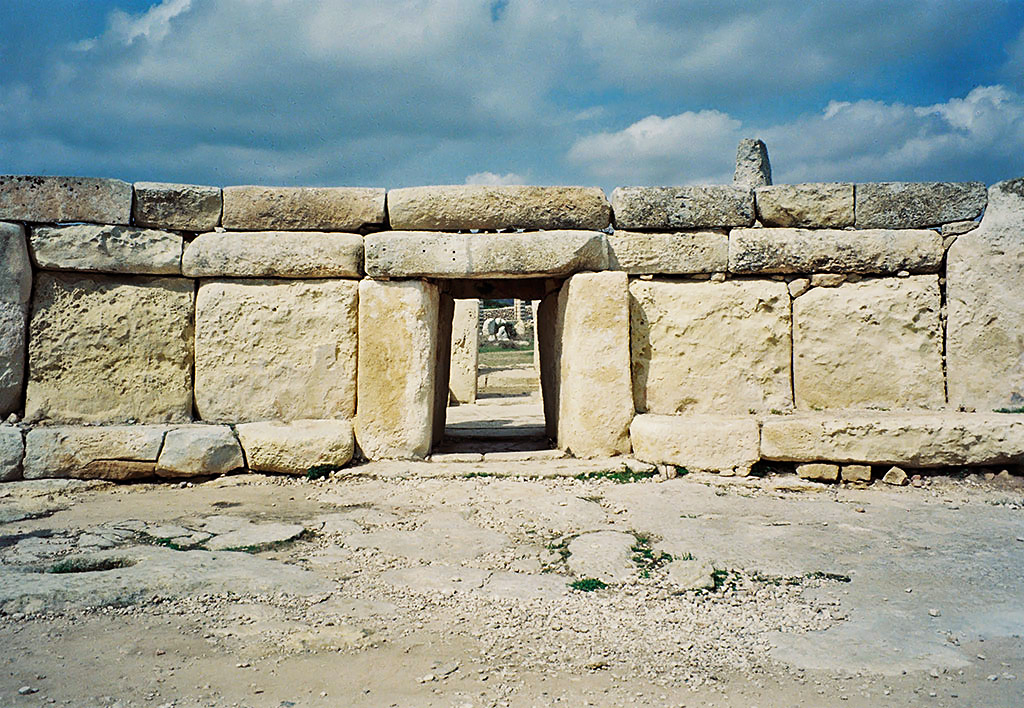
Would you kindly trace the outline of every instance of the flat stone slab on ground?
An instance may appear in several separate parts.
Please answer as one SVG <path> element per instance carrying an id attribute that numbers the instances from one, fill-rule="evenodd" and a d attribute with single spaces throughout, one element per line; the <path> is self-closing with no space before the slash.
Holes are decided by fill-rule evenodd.
<path id="1" fill-rule="evenodd" d="M 247 521 L 232 530 L 215 535 L 204 544 L 208 550 L 226 550 L 257 549 L 295 539 L 303 533 L 305 529 L 302 525 L 271 522 L 255 522 Z"/>
<path id="2" fill-rule="evenodd" d="M 380 576 L 387 583 L 419 593 L 428 592 L 448 592 L 461 591 L 466 592 L 480 589 L 490 575 L 488 571 L 467 567 L 459 567 L 440 565 L 423 565 L 406 568 L 387 570 Z"/>
<path id="3" fill-rule="evenodd" d="M 568 568 L 579 578 L 595 578 L 607 583 L 617 583 L 625 581 L 634 575 L 637 569 L 631 560 L 633 554 L 632 549 L 637 543 L 636 537 L 631 534 L 617 531 L 599 531 L 580 534 L 569 542 L 567 549 L 570 555 L 567 560 Z"/>

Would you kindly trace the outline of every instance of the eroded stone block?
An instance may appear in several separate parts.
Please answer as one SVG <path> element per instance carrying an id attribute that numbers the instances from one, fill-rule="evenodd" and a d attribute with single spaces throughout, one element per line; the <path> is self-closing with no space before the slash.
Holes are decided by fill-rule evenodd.
<path id="1" fill-rule="evenodd" d="M 32 271 L 23 226 L 0 222 L 0 417 L 20 409 L 25 375 L 26 334 L 28 307 L 32 285 Z"/>
<path id="2" fill-rule="evenodd" d="M 155 469 L 157 476 L 173 478 L 223 474 L 245 466 L 240 445 L 231 429 L 227 426 L 205 425 L 191 425 L 168 430 Z"/>
<path id="3" fill-rule="evenodd" d="M 940 295 L 937 276 L 922 275 L 905 278 L 878 279 L 843 284 L 835 288 L 815 288 L 793 301 L 793 367 L 795 402 L 799 409 L 876 407 L 893 408 L 940 408 L 945 402 L 942 362 L 942 332 L 939 319 Z"/>
<path id="4" fill-rule="evenodd" d="M 269 421 L 241 424 L 237 429 L 250 469 L 256 471 L 290 474 L 305 474 L 312 469 L 320 467 L 340 468 L 349 463 L 353 456 L 355 443 L 352 423 L 348 420 L 300 420 L 287 423 Z"/>
<path id="5" fill-rule="evenodd" d="M 295 278 L 360 277 L 363 269 L 363 238 L 359 234 L 315 232 L 272 232 L 214 232 L 201 234 L 186 247 L 182 261 L 182 272 L 189 277 L 284 277 Z"/>
<path id="6" fill-rule="evenodd" d="M 613 192 L 611 199 L 615 226 L 620 229 L 672 230 L 750 226 L 754 223 L 754 202 L 752 192 L 746 188 L 722 185 L 704 186 L 660 187 L 618 187 Z"/>
<path id="7" fill-rule="evenodd" d="M 0 425 L 0 482 L 17 480 L 22 478 L 22 461 L 24 453 L 24 441 L 22 431 L 17 427 L 6 425 Z"/>
<path id="8" fill-rule="evenodd" d="M 479 334 L 479 300 L 456 300 L 454 306 L 451 351 L 451 365 L 449 383 L 451 397 L 458 403 L 475 403 L 477 394 Z"/>
<path id="9" fill-rule="evenodd" d="M 740 141 L 737 148 L 736 165 L 733 180 L 735 186 L 749 189 L 772 184 L 771 168 L 767 148 L 764 142 L 758 139 L 745 138 Z"/>
<path id="10" fill-rule="evenodd" d="M 754 190 L 757 218 L 766 226 L 829 228 L 840 228 L 854 225 L 854 185 L 850 183 L 806 183 L 800 184 L 764 186 Z"/>
<path id="11" fill-rule="evenodd" d="M 24 475 L 26 479 L 53 478 L 106 479 L 116 480 L 135 479 L 154 475 L 156 463 L 166 432 L 171 428 L 161 425 L 122 425 L 118 426 L 58 426 L 34 428 L 27 433 L 25 441 Z"/>
<path id="12" fill-rule="evenodd" d="M 728 266 L 729 237 L 724 230 L 659 233 L 618 231 L 607 237 L 609 248 L 609 268 L 633 274 L 693 274 L 725 272 Z"/>
<path id="13" fill-rule="evenodd" d="M 385 212 L 385 190 L 376 188 L 231 186 L 223 188 L 223 204 L 222 225 L 228 230 L 299 230 L 354 231 L 383 224 Z"/>
<path id="14" fill-rule="evenodd" d="M 840 472 L 839 466 L 835 464 L 825 463 L 804 463 L 796 465 L 796 472 L 800 478 L 818 481 L 828 481 L 833 482 L 838 481 Z"/>
<path id="15" fill-rule="evenodd" d="M 855 185 L 855 223 L 858 228 L 910 229 L 937 226 L 950 222 L 975 219 L 986 208 L 987 194 L 985 185 L 980 182 L 951 183 L 947 182 L 880 182 L 876 183 L 859 183 Z"/>
<path id="16" fill-rule="evenodd" d="M 37 176 L 19 176 L 0 176 L 0 219 L 19 221 L 52 223 L 69 222 L 84 222 L 124 225 L 130 224 L 132 197 L 132 185 L 121 180 L 80 177 Z"/>
<path id="17" fill-rule="evenodd" d="M 94 225 L 72 225 L 60 227 L 33 227 L 30 232 L 30 244 L 35 262 L 41 268 L 55 270 L 98 272 L 128 274 L 177 275 L 181 273 L 182 237 L 170 232 L 122 226 Z"/>
<path id="18" fill-rule="evenodd" d="M 204 281 L 199 287 L 196 310 L 195 398 L 197 411 L 203 420 L 225 422 L 338 418 L 351 418 L 355 409 L 357 330 L 357 282 L 344 280 L 251 280 L 243 281 Z"/>
<path id="19" fill-rule="evenodd" d="M 133 185 L 134 195 L 132 214 L 134 223 L 139 226 L 190 231 L 208 231 L 220 225 L 222 202 L 221 188 L 217 187 L 171 183 L 147 182 L 137 182 Z"/>
<path id="20" fill-rule="evenodd" d="M 182 278 L 120 277 L 43 272 L 37 277 L 29 331 L 29 372 L 26 396 L 26 420 L 39 421 L 107 423 L 122 422 L 177 422 L 190 420 L 192 407 L 191 365 L 193 328 L 192 323 L 193 282 Z"/>
<path id="21" fill-rule="evenodd" d="M 741 414 L 792 408 L 790 376 L 790 298 L 786 283 L 772 281 L 684 282 L 636 280 L 631 283 L 631 344 L 634 396 L 637 412 L 666 414 L 693 413 Z"/>
<path id="22" fill-rule="evenodd" d="M 643 461 L 678 465 L 692 471 L 719 471 L 740 468 L 749 469 L 759 458 L 759 433 L 757 420 L 752 417 L 735 417 L 704 415 L 680 416 L 645 414 L 635 416 L 630 427 L 630 435 L 635 456 Z"/>

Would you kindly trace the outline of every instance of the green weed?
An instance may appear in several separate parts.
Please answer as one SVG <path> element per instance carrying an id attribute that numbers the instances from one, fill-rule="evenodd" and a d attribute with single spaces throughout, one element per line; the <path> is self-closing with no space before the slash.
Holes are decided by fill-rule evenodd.
<path id="1" fill-rule="evenodd" d="M 598 578 L 582 578 L 571 583 L 569 587 L 584 592 L 590 592 L 607 588 L 609 586 Z"/>

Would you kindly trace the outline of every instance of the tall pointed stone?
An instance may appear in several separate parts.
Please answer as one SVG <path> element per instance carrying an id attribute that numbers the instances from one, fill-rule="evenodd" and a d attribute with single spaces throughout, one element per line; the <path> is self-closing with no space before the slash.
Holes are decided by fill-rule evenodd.
<path id="1" fill-rule="evenodd" d="M 758 139 L 745 138 L 740 141 L 737 149 L 736 166 L 732 183 L 736 186 L 752 189 L 772 184 L 771 168 L 767 148 L 764 142 Z"/>

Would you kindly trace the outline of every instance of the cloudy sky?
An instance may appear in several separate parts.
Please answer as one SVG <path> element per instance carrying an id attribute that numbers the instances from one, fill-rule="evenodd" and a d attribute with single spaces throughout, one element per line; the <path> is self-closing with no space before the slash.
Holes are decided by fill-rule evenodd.
<path id="1" fill-rule="evenodd" d="M 600 185 L 713 183 L 730 181 L 736 144 L 741 137 L 761 137 L 768 143 L 776 181 L 979 179 L 988 183 L 1024 174 L 1024 1 L 1002 0 L 418 0 L 0 0 L 0 172 L 83 175 L 218 184 L 402 186 L 467 182 Z"/>

